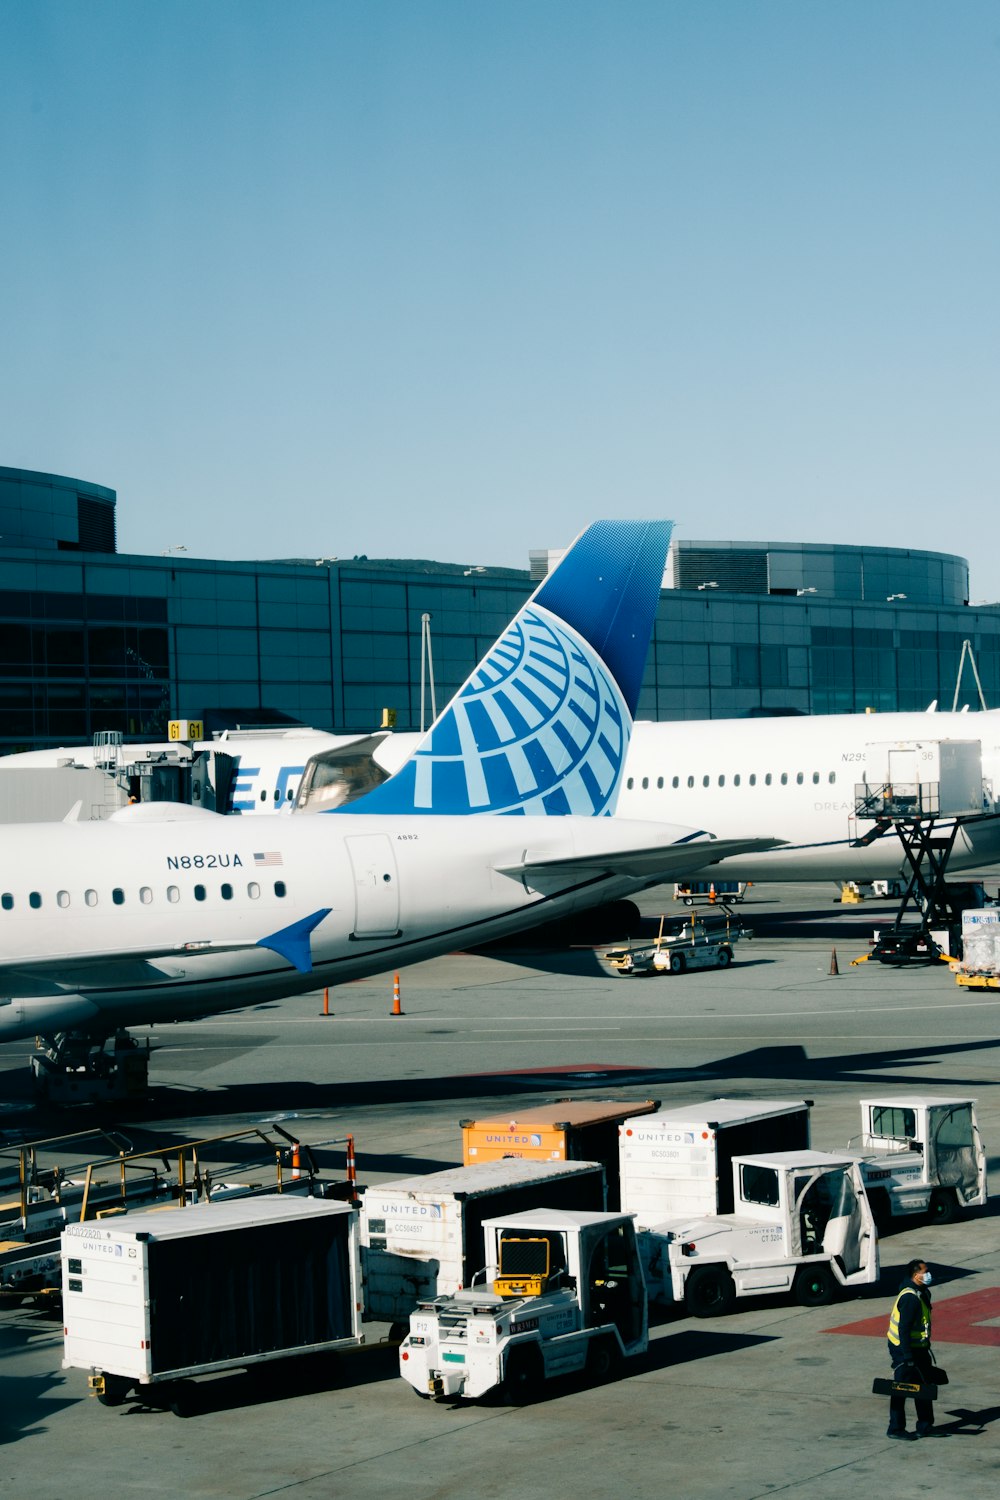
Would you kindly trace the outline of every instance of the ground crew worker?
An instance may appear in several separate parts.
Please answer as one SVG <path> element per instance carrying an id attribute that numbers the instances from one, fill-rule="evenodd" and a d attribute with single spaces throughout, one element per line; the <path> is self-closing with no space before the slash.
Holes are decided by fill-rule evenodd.
<path id="1" fill-rule="evenodd" d="M 913 1368 L 922 1384 L 932 1381 L 931 1336 L 931 1295 L 928 1289 L 933 1277 L 924 1260 L 912 1260 L 907 1267 L 907 1279 L 903 1282 L 892 1309 L 887 1332 L 889 1355 L 892 1363 L 894 1379 L 909 1378 L 903 1372 L 906 1366 Z M 906 1427 L 905 1394 L 893 1394 L 890 1398 L 890 1411 L 887 1437 L 906 1440 L 931 1435 L 934 1429 L 932 1401 L 916 1398 L 916 1432 L 911 1434 Z"/>

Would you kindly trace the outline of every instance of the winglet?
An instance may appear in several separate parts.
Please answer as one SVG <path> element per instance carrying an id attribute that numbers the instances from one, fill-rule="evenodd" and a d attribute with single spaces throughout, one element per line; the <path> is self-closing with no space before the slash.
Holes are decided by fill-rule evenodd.
<path id="1" fill-rule="evenodd" d="M 313 931 L 332 909 L 324 908 L 276 932 L 257 941 L 257 946 L 271 950 L 287 960 L 301 973 L 309 973 L 313 970 L 310 938 Z"/>

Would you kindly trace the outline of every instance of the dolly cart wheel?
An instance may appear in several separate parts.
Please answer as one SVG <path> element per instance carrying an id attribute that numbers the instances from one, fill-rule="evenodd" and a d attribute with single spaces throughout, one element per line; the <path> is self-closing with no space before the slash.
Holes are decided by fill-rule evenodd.
<path id="1" fill-rule="evenodd" d="M 125 1403 L 130 1388 L 129 1383 L 123 1377 L 105 1374 L 100 1379 L 100 1385 L 96 1391 L 98 1403 L 107 1407 L 119 1407 Z"/>
<path id="2" fill-rule="evenodd" d="M 801 1267 L 796 1275 L 794 1285 L 794 1294 L 799 1304 L 805 1307 L 816 1307 L 828 1305 L 833 1299 L 836 1287 L 835 1279 L 827 1266 L 820 1264 L 812 1264 Z"/>
<path id="3" fill-rule="evenodd" d="M 618 1378 L 621 1366 L 621 1352 L 615 1339 L 609 1335 L 591 1340 L 587 1353 L 586 1370 L 587 1377 L 592 1384 L 602 1384 Z"/>
<path id="4" fill-rule="evenodd" d="M 731 1311 L 736 1299 L 735 1283 L 726 1266 L 706 1266 L 693 1269 L 689 1274 L 685 1283 L 684 1296 L 688 1311 L 696 1317 L 705 1318 L 725 1315 Z"/>
<path id="5" fill-rule="evenodd" d="M 939 1189 L 932 1193 L 929 1205 L 929 1217 L 932 1223 L 939 1224 L 951 1223 L 957 1215 L 957 1201 L 953 1190 Z"/>
<path id="6" fill-rule="evenodd" d="M 543 1378 L 543 1369 L 540 1355 L 536 1349 L 525 1347 L 512 1350 L 507 1362 L 501 1388 L 502 1399 L 506 1405 L 521 1405 L 531 1401 L 537 1397 Z"/>

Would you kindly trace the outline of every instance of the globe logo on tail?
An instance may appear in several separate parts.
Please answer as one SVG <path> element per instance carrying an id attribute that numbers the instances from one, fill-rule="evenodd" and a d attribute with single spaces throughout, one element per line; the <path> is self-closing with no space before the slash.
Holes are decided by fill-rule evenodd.
<path id="1" fill-rule="evenodd" d="M 539 605 L 529 605 L 507 630 L 433 728 L 426 744 L 414 756 L 416 808 L 461 813 L 594 815 L 612 811 L 628 745 L 631 717 L 615 680 L 590 645 L 560 618 Z"/>

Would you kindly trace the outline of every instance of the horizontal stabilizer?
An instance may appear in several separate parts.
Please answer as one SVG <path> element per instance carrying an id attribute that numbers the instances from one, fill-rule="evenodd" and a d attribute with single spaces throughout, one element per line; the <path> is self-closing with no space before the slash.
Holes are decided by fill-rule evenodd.
<path id="1" fill-rule="evenodd" d="M 550 858 L 528 858 L 522 863 L 496 867 L 499 873 L 537 885 L 543 880 L 556 880 L 561 884 L 577 879 L 588 880 L 600 874 L 623 876 L 654 882 L 673 880 L 726 858 L 745 853 L 752 854 L 779 847 L 787 841 L 775 838 L 739 839 L 719 839 L 697 838 L 641 849 L 625 849 Z"/>

